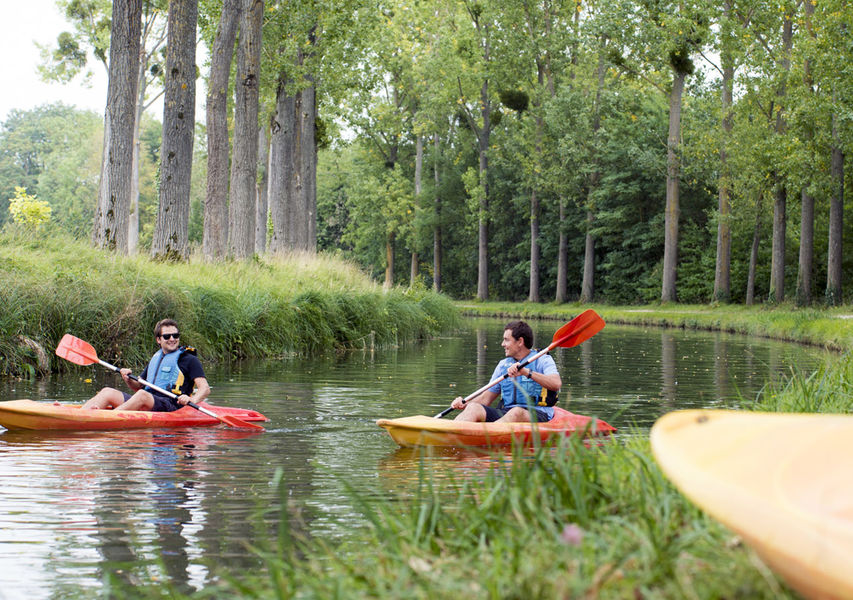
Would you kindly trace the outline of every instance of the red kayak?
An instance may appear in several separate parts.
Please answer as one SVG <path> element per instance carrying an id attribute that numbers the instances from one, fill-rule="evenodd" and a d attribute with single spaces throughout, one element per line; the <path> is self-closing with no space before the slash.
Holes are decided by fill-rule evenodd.
<path id="1" fill-rule="evenodd" d="M 617 430 L 605 422 L 588 416 L 574 414 L 556 406 L 554 417 L 550 422 L 534 424 L 528 422 L 520 423 L 476 423 L 455 421 L 420 415 L 395 419 L 382 419 L 377 421 L 377 425 L 384 428 L 399 445 L 407 447 L 416 446 L 491 446 L 508 445 L 515 441 L 531 445 L 536 439 L 544 441 L 553 436 L 579 435 L 584 436 L 607 435 Z"/>
<path id="2" fill-rule="evenodd" d="M 195 427 L 220 425 L 221 421 L 191 407 L 187 406 L 172 412 L 97 410 L 83 410 L 79 404 L 56 404 L 48 402 L 38 402 L 29 400 L 0 401 L 0 425 L 11 430 L 107 430 L 137 428 Z M 232 416 L 247 422 L 269 421 L 263 414 L 251 410 L 218 406 L 202 402 L 200 406 L 221 416 Z"/>

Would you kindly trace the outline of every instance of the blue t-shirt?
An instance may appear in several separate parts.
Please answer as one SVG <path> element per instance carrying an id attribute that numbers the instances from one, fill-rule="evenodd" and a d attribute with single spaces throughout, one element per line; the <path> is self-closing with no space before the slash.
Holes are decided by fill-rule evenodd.
<path id="1" fill-rule="evenodd" d="M 501 395 L 504 405 L 504 410 L 517 406 L 528 408 L 528 402 L 535 406 L 539 411 L 547 414 L 549 420 L 553 418 L 553 407 L 545 407 L 537 405 L 543 387 L 526 376 L 520 375 L 514 378 L 508 377 L 488 390 Z M 552 357 L 547 354 L 525 366 L 532 371 L 546 375 L 558 373 L 556 365 Z M 518 362 L 522 362 L 537 352 L 532 349 L 526 358 L 519 360 L 508 357 L 498 363 L 491 380 L 495 380 L 505 375 L 510 366 Z"/>

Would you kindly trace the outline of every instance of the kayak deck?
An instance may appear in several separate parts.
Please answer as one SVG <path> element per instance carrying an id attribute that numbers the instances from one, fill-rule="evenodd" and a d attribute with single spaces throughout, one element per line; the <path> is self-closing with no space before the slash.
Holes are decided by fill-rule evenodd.
<path id="1" fill-rule="evenodd" d="M 106 430 L 140 428 L 185 427 L 214 426 L 220 424 L 219 420 L 188 406 L 172 412 L 97 410 L 82 409 L 81 405 L 59 404 L 29 400 L 0 401 L 0 425 L 10 430 Z M 200 403 L 202 407 L 223 416 L 233 416 L 247 422 L 268 421 L 266 417 L 260 413 L 251 410 L 211 405 L 207 403 Z"/>
<path id="2" fill-rule="evenodd" d="M 441 419 L 420 415 L 394 419 L 381 419 L 376 422 L 378 426 L 384 428 L 399 445 L 404 447 L 427 446 L 499 446 L 512 444 L 514 440 L 518 443 L 530 444 L 537 440 L 544 441 L 553 436 L 579 435 L 584 436 L 607 435 L 617 430 L 605 422 L 588 416 L 575 414 L 555 406 L 555 414 L 553 420 L 543 423 L 475 423 Z"/>

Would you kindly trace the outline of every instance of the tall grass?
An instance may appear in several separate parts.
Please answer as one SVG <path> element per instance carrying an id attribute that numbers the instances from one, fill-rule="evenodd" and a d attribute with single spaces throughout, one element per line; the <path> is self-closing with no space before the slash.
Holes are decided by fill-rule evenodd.
<path id="1" fill-rule="evenodd" d="M 796 373 L 783 381 L 769 384 L 756 401 L 744 406 L 753 410 L 776 412 L 791 412 L 848 414 L 853 412 L 853 355 L 847 353 L 823 365 L 812 374 Z"/>
<path id="2" fill-rule="evenodd" d="M 227 580 L 197 596 L 216 597 L 238 593 L 243 598 L 335 598 L 424 599 L 469 597 L 499 599 L 562 598 L 711 598 L 730 597 L 769 598 L 787 597 L 783 587 L 731 533 L 699 511 L 670 485 L 652 459 L 647 440 L 633 435 L 598 446 L 567 438 L 529 453 L 516 447 L 512 460 L 496 461 L 486 475 L 450 480 L 424 473 L 416 497 L 394 501 L 362 501 L 363 523 L 342 546 L 286 534 L 286 543 L 266 545 L 267 573 Z"/>
<path id="3" fill-rule="evenodd" d="M 0 301 L 5 309 L 0 312 L 0 373 L 12 374 L 32 373 L 39 365 L 29 340 L 45 349 L 49 356 L 63 334 L 70 333 L 91 342 L 105 360 L 138 362 L 150 356 L 154 323 L 167 316 L 179 321 L 183 342 L 195 346 L 206 360 L 323 352 L 370 345 L 385 346 L 432 335 L 457 324 L 457 312 L 447 298 L 422 289 L 396 289 L 386 292 L 349 262 L 332 256 L 301 254 L 242 262 L 206 262 L 197 257 L 180 264 L 150 261 L 146 256 L 124 257 L 92 249 L 88 244 L 57 235 L 31 240 L 7 231 L 0 236 Z M 54 356 L 48 369 L 65 367 Z"/>

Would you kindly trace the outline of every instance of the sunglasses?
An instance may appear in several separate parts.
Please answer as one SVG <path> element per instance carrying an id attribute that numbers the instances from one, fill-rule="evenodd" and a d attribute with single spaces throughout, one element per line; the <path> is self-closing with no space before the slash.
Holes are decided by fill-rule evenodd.
<path id="1" fill-rule="evenodd" d="M 178 332 L 174 333 L 165 333 L 160 335 L 161 338 L 165 340 L 174 339 L 178 339 L 180 338 L 180 334 L 181 333 Z"/>

